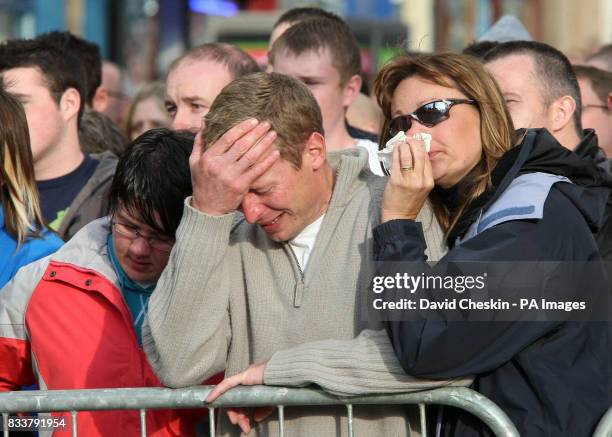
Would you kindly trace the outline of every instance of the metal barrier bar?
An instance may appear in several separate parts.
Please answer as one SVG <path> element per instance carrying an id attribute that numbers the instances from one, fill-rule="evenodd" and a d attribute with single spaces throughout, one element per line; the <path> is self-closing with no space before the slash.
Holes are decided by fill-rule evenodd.
<path id="1" fill-rule="evenodd" d="M 348 425 L 348 433 L 349 437 L 354 437 L 353 424 L 353 408 L 352 404 L 347 404 L 346 407 L 347 407 Z"/>
<path id="2" fill-rule="evenodd" d="M 141 437 L 146 437 L 147 434 L 146 433 L 147 428 L 146 427 L 146 410 L 144 409 L 140 409 L 140 421 L 141 433 Z"/>
<path id="3" fill-rule="evenodd" d="M 227 392 L 210 405 L 204 401 L 212 389 L 209 385 L 179 389 L 155 388 L 131 388 L 109 389 L 31 391 L 0 393 L 0 412 L 13 413 L 25 411 L 31 412 L 117 410 L 129 410 L 172 408 L 240 407 L 257 407 L 279 405 L 286 407 L 312 405 L 321 405 L 416 404 L 436 404 L 454 406 L 472 413 L 486 423 L 497 436 L 510 437 L 519 437 L 518 431 L 502 410 L 490 400 L 476 392 L 464 387 L 446 387 L 433 390 L 406 394 L 361 396 L 346 398 L 339 398 L 319 390 L 305 388 L 291 389 L 265 386 L 237 387 Z M 73 416 L 74 423 L 77 417 Z"/>
<path id="4" fill-rule="evenodd" d="M 212 437 L 216 436 L 215 435 L 216 428 L 215 423 L 215 409 L 213 408 L 209 408 L 209 435 Z"/>
<path id="5" fill-rule="evenodd" d="M 427 437 L 427 427 L 426 410 L 426 406 L 422 403 L 418 403 L 419 412 L 421 429 L 421 433 L 422 437 Z"/>
<path id="6" fill-rule="evenodd" d="M 602 418 L 599 423 L 592 437 L 612 437 L 612 407 L 610 407 L 606 413 Z"/>
<path id="7" fill-rule="evenodd" d="M 9 414 L 7 413 L 2 413 L 3 423 L 3 437 L 9 437 L 8 424 L 8 420 Z"/>
<path id="8" fill-rule="evenodd" d="M 77 411 L 71 411 L 72 421 L 72 435 L 73 437 L 77 437 L 78 435 L 78 426 Z"/>
<path id="9" fill-rule="evenodd" d="M 284 423 L 284 408 L 283 404 L 278 406 L 279 428 L 279 435 L 280 437 L 284 437 L 285 428 Z"/>

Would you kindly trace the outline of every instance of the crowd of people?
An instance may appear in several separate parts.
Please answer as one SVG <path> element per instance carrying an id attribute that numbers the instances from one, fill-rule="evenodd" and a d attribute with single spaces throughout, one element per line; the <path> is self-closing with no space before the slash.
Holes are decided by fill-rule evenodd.
<path id="1" fill-rule="evenodd" d="M 282 15 L 271 30 L 267 67 L 262 69 L 244 50 L 227 43 L 207 43 L 187 51 L 170 65 L 164 82 L 143 85 L 126 111 L 116 104 L 117 67 L 101 59 L 98 46 L 66 32 L 51 32 L 32 39 L 4 41 L 0 51 L 0 391 L 17 391 L 36 384 L 42 390 L 100 388 L 214 385 L 208 403 L 237 385 L 315 386 L 338 396 L 405 393 L 449 386 L 470 387 L 497 403 L 524 436 L 590 436 L 612 402 L 612 289 L 612 50 L 607 45 L 581 65 L 573 65 L 561 51 L 535 40 L 517 23 L 490 32 L 462 53 L 400 53 L 383 67 L 372 84 L 373 96 L 364 93 L 359 45 L 342 18 L 318 8 L 295 8 Z M 520 279 L 538 294 L 562 300 L 561 288 L 578 297 L 594 294 L 605 315 L 589 319 L 505 318 L 494 312 L 485 320 L 457 319 L 418 313 L 399 319 L 387 309 L 373 316 L 366 303 L 374 275 L 460 275 L 458 263 L 556 263 L 561 267 Z M 359 436 L 420 436 L 418 409 L 404 406 L 355 406 L 352 425 Z M 286 435 L 346 435 L 349 424 L 344 407 L 293 407 L 284 412 Z M 147 411 L 146 422 L 151 436 L 206 435 L 207 409 Z M 279 419 L 270 409 L 231 408 L 221 413 L 217 431 L 223 435 L 278 435 Z M 77 431 L 86 436 L 138 435 L 141 418 L 137 411 L 80 412 Z M 492 436 L 486 425 L 463 411 L 443 408 L 429 415 L 438 436 Z M 393 151 L 390 169 L 382 166 L 378 151 L 403 134 Z M 565 266 L 586 264 L 588 275 L 564 271 Z M 491 288 L 491 297 L 503 298 L 508 287 Z"/>

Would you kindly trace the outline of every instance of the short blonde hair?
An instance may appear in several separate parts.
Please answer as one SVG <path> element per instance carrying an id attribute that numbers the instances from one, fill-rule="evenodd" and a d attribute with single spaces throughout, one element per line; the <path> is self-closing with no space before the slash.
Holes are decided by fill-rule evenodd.
<path id="1" fill-rule="evenodd" d="M 501 156 L 515 144 L 514 128 L 502 94 L 496 83 L 479 61 L 470 56 L 451 53 L 443 54 L 422 54 L 400 55 L 392 60 L 379 72 L 375 82 L 375 94 L 385 116 L 381 134 L 381 144 L 385 144 L 390 136 L 388 129 L 392 116 L 391 112 L 392 96 L 398 86 L 403 80 L 415 76 L 438 85 L 459 90 L 468 98 L 475 101 L 480 114 L 480 129 L 483 153 L 481 160 L 468 176 L 469 180 L 464 180 L 465 185 L 464 196 L 456 210 L 452 211 L 432 192 L 430 198 L 437 216 L 447 235 L 456 223 L 461 214 L 470 203 L 490 186 L 492 171 Z"/>
<path id="2" fill-rule="evenodd" d="M 255 118 L 261 121 L 268 121 L 278 136 L 276 146 L 282 158 L 289 162 L 296 168 L 300 168 L 305 143 L 313 132 L 323 134 L 322 115 L 316 100 L 308 88 L 299 81 L 289 76 L 276 73 L 255 73 L 236 79 L 226 86 L 216 98 L 205 118 L 205 128 L 203 132 L 204 145 L 211 145 L 232 127 L 249 118 Z"/>

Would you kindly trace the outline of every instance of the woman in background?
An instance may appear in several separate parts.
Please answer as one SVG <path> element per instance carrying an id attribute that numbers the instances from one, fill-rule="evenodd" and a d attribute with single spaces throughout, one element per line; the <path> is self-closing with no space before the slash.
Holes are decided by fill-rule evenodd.
<path id="1" fill-rule="evenodd" d="M 165 87 L 163 83 L 157 82 L 145 84 L 134 97 L 128 112 L 126 123 L 126 133 L 130 141 L 132 141 L 143 133 L 153 128 L 166 127 L 170 126 L 171 120 L 165 108 Z"/>
<path id="2" fill-rule="evenodd" d="M 46 228 L 40 210 L 38 192 L 34 176 L 33 163 L 26 116 L 22 106 L 16 99 L 4 91 L 0 82 L 0 243 L 0 289 L 14 276 L 20 267 L 55 252 L 63 243 L 61 239 Z"/>

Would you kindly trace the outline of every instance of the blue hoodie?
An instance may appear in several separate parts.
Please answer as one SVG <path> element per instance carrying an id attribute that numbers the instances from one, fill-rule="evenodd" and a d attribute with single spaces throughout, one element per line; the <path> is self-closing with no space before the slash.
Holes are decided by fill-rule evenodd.
<path id="1" fill-rule="evenodd" d="M 29 238 L 22 244 L 18 246 L 16 240 L 6 231 L 3 208 L 0 207 L 0 288 L 2 288 L 17 272 L 21 267 L 46 256 L 53 253 L 63 245 L 63 241 L 57 236 L 46 229 L 42 233 L 40 238 Z"/>

